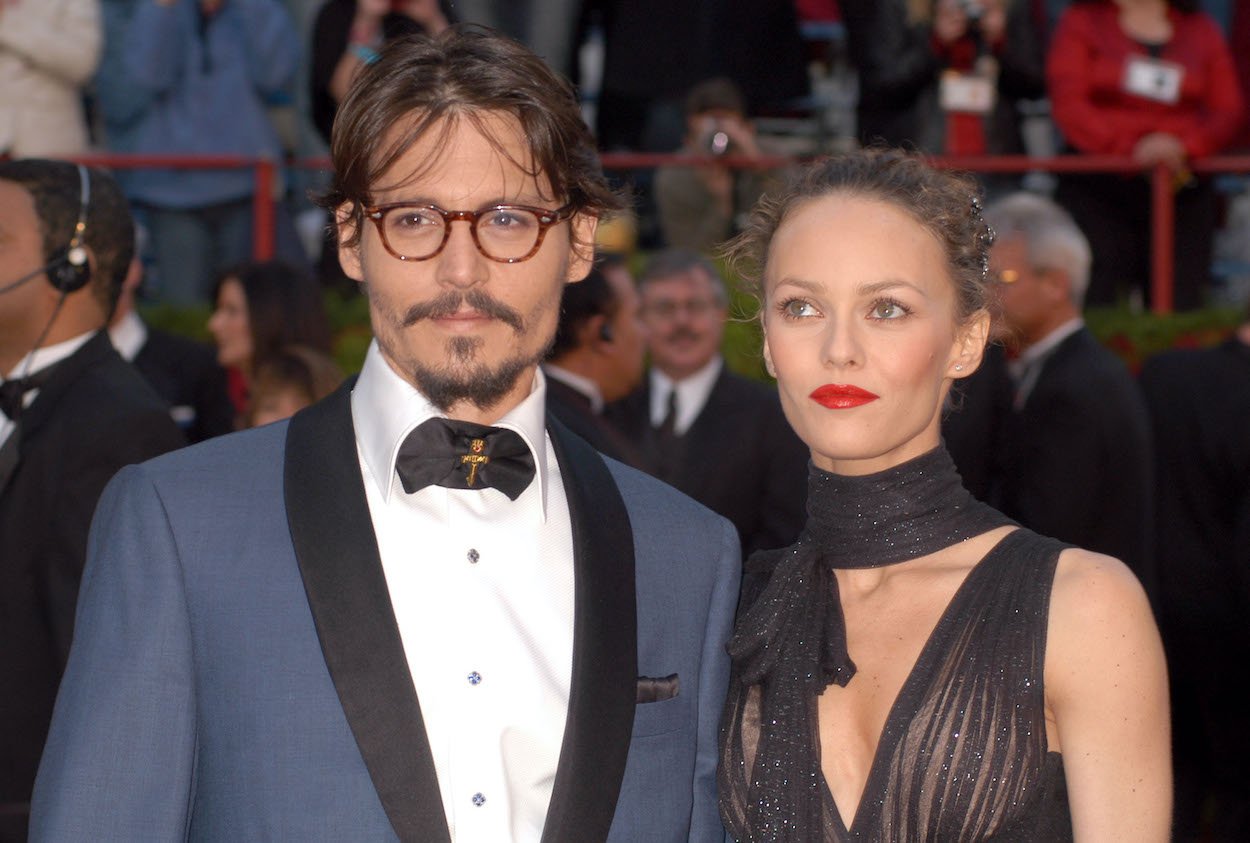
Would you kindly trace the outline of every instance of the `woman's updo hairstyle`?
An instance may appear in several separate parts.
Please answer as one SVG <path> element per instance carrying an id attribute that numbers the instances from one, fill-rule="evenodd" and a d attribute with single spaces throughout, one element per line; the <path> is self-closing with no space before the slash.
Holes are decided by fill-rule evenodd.
<path id="1" fill-rule="evenodd" d="M 988 254 L 995 235 L 981 215 L 981 188 L 973 176 L 935 168 L 913 153 L 893 148 L 867 148 L 815 161 L 802 167 L 782 190 L 762 198 L 755 206 L 743 231 L 725 247 L 725 254 L 745 289 L 763 300 L 763 277 L 774 235 L 787 217 L 807 201 L 834 195 L 880 200 L 902 209 L 936 238 L 946 255 L 948 272 L 957 290 L 959 319 L 966 320 L 986 306 L 988 291 Z"/>

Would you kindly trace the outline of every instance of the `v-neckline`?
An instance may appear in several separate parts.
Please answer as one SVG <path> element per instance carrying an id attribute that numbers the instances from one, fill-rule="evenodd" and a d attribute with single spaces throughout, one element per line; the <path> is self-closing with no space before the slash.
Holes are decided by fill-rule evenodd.
<path id="1" fill-rule="evenodd" d="M 913 687 L 929 676 L 937 663 L 931 652 L 944 640 L 949 638 L 954 621 L 956 607 L 966 599 L 966 594 L 975 578 L 981 577 L 990 560 L 1001 553 L 1009 539 L 1021 532 L 1017 527 L 1000 538 L 968 572 L 955 591 L 940 615 L 892 702 L 877 742 L 866 779 L 858 800 L 850 827 L 847 826 L 822 770 L 820 780 L 824 798 L 836 821 L 842 840 L 852 841 L 864 825 L 864 810 L 870 805 L 865 800 L 872 794 L 872 802 L 880 802 L 874 791 L 882 788 L 883 750 L 888 742 L 891 754 L 904 730 L 903 727 L 913 719 L 918 706 L 914 702 L 904 718 L 901 709 L 903 701 L 916 697 Z"/>

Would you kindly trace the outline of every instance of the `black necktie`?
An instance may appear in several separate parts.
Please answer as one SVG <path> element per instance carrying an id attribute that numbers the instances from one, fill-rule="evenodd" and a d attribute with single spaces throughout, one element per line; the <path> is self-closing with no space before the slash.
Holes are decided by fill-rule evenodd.
<path id="1" fill-rule="evenodd" d="M 676 431 L 676 421 L 678 413 L 677 393 L 675 387 L 668 394 L 666 414 L 654 433 L 653 457 L 656 461 L 653 474 L 668 482 L 673 482 L 679 473 L 678 469 L 681 458 L 681 441 Z"/>
<path id="2" fill-rule="evenodd" d="M 411 432 L 400 447 L 396 468 L 405 491 L 410 494 L 431 484 L 456 489 L 497 488 L 514 501 L 529 486 L 536 468 L 532 454 L 522 437 L 513 430 L 441 418 L 430 418 Z"/>
<path id="3" fill-rule="evenodd" d="M 671 440 L 676 437 L 676 421 L 678 413 L 677 396 L 675 387 L 669 391 L 666 414 L 657 429 L 657 434 L 661 440 Z"/>

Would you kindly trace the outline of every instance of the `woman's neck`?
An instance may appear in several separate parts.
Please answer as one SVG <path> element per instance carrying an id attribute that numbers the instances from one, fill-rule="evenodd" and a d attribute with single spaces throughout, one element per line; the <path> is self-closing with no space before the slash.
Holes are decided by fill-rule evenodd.
<path id="1" fill-rule="evenodd" d="M 1115 0 L 1119 10 L 1118 22 L 1121 29 L 1128 37 L 1138 42 L 1156 44 L 1170 41 L 1173 33 L 1169 14 L 1169 4 L 1164 0 Z"/>

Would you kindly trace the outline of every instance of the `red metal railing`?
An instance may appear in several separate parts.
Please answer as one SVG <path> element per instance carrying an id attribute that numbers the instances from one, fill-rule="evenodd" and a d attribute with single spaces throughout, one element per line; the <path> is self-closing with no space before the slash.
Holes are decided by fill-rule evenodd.
<path id="1" fill-rule="evenodd" d="M 260 260 L 274 256 L 274 191 L 279 163 L 272 159 L 243 156 L 205 156 L 94 154 L 77 158 L 80 162 L 117 169 L 161 168 L 178 169 L 252 169 L 254 174 L 254 256 Z M 1025 156 L 949 156 L 932 158 L 934 165 L 978 173 L 1024 173 L 1036 171 L 1056 173 L 1141 173 L 1147 170 L 1127 157 L 1091 155 L 1036 158 Z M 1174 204 L 1172 172 L 1160 165 L 1149 170 L 1152 187 L 1152 242 L 1151 271 L 1152 311 L 1166 314 L 1172 311 L 1173 276 L 1172 272 Z M 774 168 L 794 163 L 798 159 L 772 155 L 755 159 L 736 157 L 694 159 L 684 155 L 649 153 L 604 153 L 601 157 L 606 170 L 650 169 L 670 164 L 691 165 L 714 161 L 734 167 L 759 169 Z M 1215 156 L 1190 162 L 1192 171 L 1199 174 L 1250 173 L 1250 156 Z M 328 157 L 299 159 L 288 164 L 301 169 L 328 170 L 332 166 Z"/>
<path id="2" fill-rule="evenodd" d="M 272 159 L 234 155 L 206 155 L 202 156 L 174 155 L 101 153 L 81 156 L 72 159 L 81 163 L 113 169 L 252 169 L 254 175 L 253 210 L 253 256 L 258 259 L 268 259 L 274 255 L 275 225 L 274 186 L 276 182 L 278 163 Z"/>

